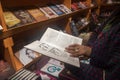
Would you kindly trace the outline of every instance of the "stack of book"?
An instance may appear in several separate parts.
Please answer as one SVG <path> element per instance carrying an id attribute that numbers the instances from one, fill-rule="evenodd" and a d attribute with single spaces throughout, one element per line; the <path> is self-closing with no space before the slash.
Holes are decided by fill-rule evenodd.
<path id="1" fill-rule="evenodd" d="M 41 80 L 41 77 L 30 71 L 25 69 L 21 69 L 14 74 L 7 79 L 9 80 Z"/>

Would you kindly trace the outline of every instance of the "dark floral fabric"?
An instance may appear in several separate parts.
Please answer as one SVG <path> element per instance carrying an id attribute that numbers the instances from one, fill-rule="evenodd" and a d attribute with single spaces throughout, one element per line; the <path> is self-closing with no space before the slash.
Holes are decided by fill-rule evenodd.
<path id="1" fill-rule="evenodd" d="M 90 64 L 85 64 L 81 63 L 80 68 L 76 68 L 72 66 L 67 65 L 66 67 L 74 74 L 72 75 L 76 75 L 78 79 L 79 80 L 120 80 L 120 76 L 119 78 L 120 72 L 120 16 L 120 12 L 119 8 L 114 11 L 113 12 L 111 16 L 104 22 L 100 25 L 102 26 L 97 27 L 91 36 L 91 38 L 89 40 L 87 45 L 91 47 L 92 49 L 91 55 L 90 58 Z"/>
<path id="2" fill-rule="evenodd" d="M 93 37 L 95 41 L 91 43 L 92 49 L 90 64 L 93 66 L 100 68 L 103 70 L 105 70 L 105 80 L 120 80 L 119 73 L 120 75 L 120 16 L 118 15 L 114 15 L 116 16 L 112 17 L 112 19 L 108 20 L 110 21 L 106 23 L 105 27 L 101 30 L 101 29 L 98 29 L 99 35 L 97 36 L 95 35 L 94 37 L 92 36 Z M 100 30 L 102 31 L 100 32 L 99 30 Z M 100 80 L 102 79 L 97 79 Z M 96 37 L 96 41 L 95 39 Z M 93 41 L 92 39 L 91 41 Z M 120 14 L 120 11 L 119 12 Z"/>

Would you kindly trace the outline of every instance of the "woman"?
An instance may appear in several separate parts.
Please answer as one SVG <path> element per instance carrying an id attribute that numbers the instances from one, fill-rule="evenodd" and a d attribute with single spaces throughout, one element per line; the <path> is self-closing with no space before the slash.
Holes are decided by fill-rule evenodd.
<path id="1" fill-rule="evenodd" d="M 107 21 L 106 21 L 97 29 L 93 32 L 89 41 L 88 40 L 88 45 L 84 46 L 86 45 L 73 44 L 67 47 L 66 50 L 68 52 L 72 55 L 70 56 L 77 57 L 83 56 L 86 57 L 90 57 L 90 63 L 89 65 L 81 63 L 81 67 L 79 69 L 77 68 L 71 67 L 67 65 L 66 66 L 72 73 L 78 77 L 78 80 L 120 80 L 120 76 L 119 78 L 120 72 L 120 14 L 119 16 L 120 12 L 119 7 L 114 11 L 113 12 Z"/>

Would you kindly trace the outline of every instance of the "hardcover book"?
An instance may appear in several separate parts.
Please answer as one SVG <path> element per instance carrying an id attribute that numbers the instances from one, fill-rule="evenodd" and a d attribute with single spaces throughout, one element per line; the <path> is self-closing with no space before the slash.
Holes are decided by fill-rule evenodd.
<path id="1" fill-rule="evenodd" d="M 61 64 L 59 63 L 61 62 L 54 59 L 50 59 L 46 65 L 41 68 L 41 72 L 42 71 L 51 75 L 56 76 L 54 77 L 59 77 L 60 72 L 64 69 L 64 66 Z"/>
<path id="2" fill-rule="evenodd" d="M 40 10 L 49 18 L 54 18 L 58 16 L 52 9 L 47 6 L 45 7 L 41 7 Z"/>
<path id="3" fill-rule="evenodd" d="M 7 24 L 8 28 L 10 28 L 16 25 L 21 22 L 20 19 L 19 19 L 10 11 L 6 11 L 5 13 L 4 11 L 4 16 L 6 24 Z"/>
<path id="4" fill-rule="evenodd" d="M 15 53 L 15 55 L 20 61 L 23 65 L 26 65 L 32 61 L 36 58 L 40 56 L 41 55 L 36 52 L 29 49 L 24 48 Z"/>
<path id="5" fill-rule="evenodd" d="M 49 6 L 56 14 L 61 15 L 66 14 L 64 12 L 55 5 L 53 4 L 49 5 Z"/>
<path id="6" fill-rule="evenodd" d="M 17 19 L 18 17 L 21 21 L 21 24 L 20 22 L 19 26 L 22 25 L 29 23 L 31 23 L 35 21 L 35 19 L 25 10 L 17 10 L 12 12 L 16 15 Z"/>
<path id="7" fill-rule="evenodd" d="M 27 10 L 34 18 L 35 19 L 37 20 L 35 21 L 39 21 L 37 22 L 42 21 L 43 21 L 48 19 L 43 12 L 36 8 L 35 9 L 31 9 Z"/>
<path id="8" fill-rule="evenodd" d="M 71 44 L 77 43 L 81 45 L 82 43 L 82 39 L 68 34 L 64 33 L 60 31 L 54 30 L 56 29 L 48 28 L 45 32 L 40 40 L 37 40 L 25 46 L 24 47 L 32 50 L 47 56 L 61 61 L 77 67 L 80 67 L 79 58 L 71 57 L 69 53 L 65 51 L 65 48 L 69 46 Z"/>
<path id="9" fill-rule="evenodd" d="M 73 12 L 63 4 L 57 4 L 59 5 L 55 5 L 65 13 L 67 14 Z"/>

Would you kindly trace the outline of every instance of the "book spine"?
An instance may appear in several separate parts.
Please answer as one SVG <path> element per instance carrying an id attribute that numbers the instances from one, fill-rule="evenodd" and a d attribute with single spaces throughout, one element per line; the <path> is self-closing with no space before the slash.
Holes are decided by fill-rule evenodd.
<path id="1" fill-rule="evenodd" d="M 58 16 L 52 9 L 48 7 L 54 14 L 54 17 L 57 17 Z"/>
<path id="2" fill-rule="evenodd" d="M 72 33 L 74 36 L 78 36 L 79 34 L 78 29 L 77 29 L 74 21 L 72 20 L 70 24 L 71 29 Z"/>
<path id="3" fill-rule="evenodd" d="M 41 8 L 39 8 L 45 15 L 46 16 L 49 18 L 49 15 Z"/>

